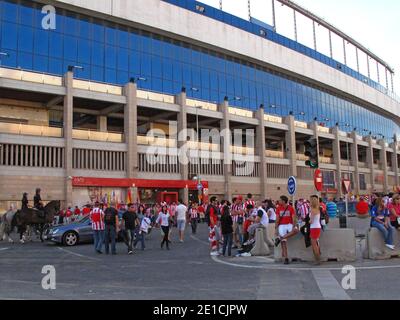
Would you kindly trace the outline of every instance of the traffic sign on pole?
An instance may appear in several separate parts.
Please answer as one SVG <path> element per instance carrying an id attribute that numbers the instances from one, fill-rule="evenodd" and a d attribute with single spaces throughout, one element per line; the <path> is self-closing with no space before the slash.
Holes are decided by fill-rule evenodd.
<path id="1" fill-rule="evenodd" d="M 351 182 L 350 180 L 346 179 L 344 179 L 343 182 L 344 189 L 346 194 L 348 194 L 350 192 Z"/>
<path id="2" fill-rule="evenodd" d="M 297 182 L 295 177 L 291 176 L 290 178 L 289 176 L 288 183 L 288 192 L 290 196 L 294 196 L 297 190 Z"/>
<path id="3" fill-rule="evenodd" d="M 323 180 L 322 171 L 320 169 L 316 169 L 314 173 L 314 184 L 317 191 L 320 192 L 323 190 Z"/>

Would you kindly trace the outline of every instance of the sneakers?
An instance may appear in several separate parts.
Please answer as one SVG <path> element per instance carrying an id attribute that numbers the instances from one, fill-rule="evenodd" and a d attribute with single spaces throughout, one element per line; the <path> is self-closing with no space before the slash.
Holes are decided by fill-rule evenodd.
<path id="1" fill-rule="evenodd" d="M 219 255 L 218 251 L 212 251 L 210 254 L 210 256 L 219 256 Z"/>
<path id="2" fill-rule="evenodd" d="M 392 250 L 396 250 L 395 249 L 394 245 L 385 244 L 387 245 L 385 246 Z"/>
<path id="3" fill-rule="evenodd" d="M 281 240 L 279 237 L 275 239 L 275 247 L 278 247 L 281 241 Z"/>
<path id="4" fill-rule="evenodd" d="M 133 251 L 131 249 L 129 252 L 128 250 L 128 255 L 134 254 L 133 253 Z"/>
<path id="5" fill-rule="evenodd" d="M 246 253 L 242 253 L 241 256 L 242 257 L 251 257 L 252 256 L 250 252 L 244 252 Z"/>

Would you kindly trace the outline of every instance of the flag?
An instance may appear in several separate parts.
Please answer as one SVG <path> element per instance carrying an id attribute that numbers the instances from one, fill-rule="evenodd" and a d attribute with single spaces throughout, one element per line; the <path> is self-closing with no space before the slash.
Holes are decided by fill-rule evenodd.
<path id="1" fill-rule="evenodd" d="M 126 200 L 127 204 L 132 203 L 132 197 L 131 190 L 132 189 L 128 188 L 127 197 L 127 202 Z"/>

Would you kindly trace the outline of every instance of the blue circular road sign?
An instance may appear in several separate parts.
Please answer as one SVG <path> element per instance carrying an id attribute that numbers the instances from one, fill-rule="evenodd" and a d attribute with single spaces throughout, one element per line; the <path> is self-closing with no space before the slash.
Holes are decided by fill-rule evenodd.
<path id="1" fill-rule="evenodd" d="M 288 183 L 288 192 L 290 196 L 291 196 L 295 195 L 297 188 L 297 182 L 295 177 L 291 176 L 290 178 L 289 176 Z"/>
<path id="2" fill-rule="evenodd" d="M 200 191 L 203 189 L 203 185 L 200 183 L 197 185 L 197 189 Z"/>

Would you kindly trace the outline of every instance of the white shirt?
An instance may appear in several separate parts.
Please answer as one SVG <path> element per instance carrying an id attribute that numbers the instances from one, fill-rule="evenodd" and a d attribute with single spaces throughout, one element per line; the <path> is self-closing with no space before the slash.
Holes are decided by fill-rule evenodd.
<path id="1" fill-rule="evenodd" d="M 168 225 L 169 227 L 169 222 L 170 214 L 168 213 L 164 214 L 166 213 L 160 212 L 158 217 L 157 219 L 157 223 L 161 224 L 161 226 L 167 227 Z M 160 222 L 161 220 L 161 223 Z"/>
<path id="2" fill-rule="evenodd" d="M 179 204 L 176 209 L 177 216 L 177 220 L 186 220 L 187 207 L 183 204 Z"/>
<path id="3" fill-rule="evenodd" d="M 309 222 L 311 223 L 310 225 L 310 229 L 321 229 L 320 218 L 320 214 L 316 214 L 318 215 L 315 215 L 313 221 Z M 311 216 L 311 210 L 310 212 L 310 218 Z"/>
<path id="4" fill-rule="evenodd" d="M 144 217 L 141 223 L 140 230 L 145 233 L 148 233 L 148 229 L 149 229 L 151 225 L 151 221 L 148 217 Z"/>
<path id="5" fill-rule="evenodd" d="M 274 208 L 270 208 L 268 211 L 269 215 L 270 213 L 269 220 L 276 221 L 276 212 Z"/>
<path id="6" fill-rule="evenodd" d="M 265 210 L 260 206 L 257 210 L 257 214 L 259 210 L 260 211 L 264 212 L 263 213 L 263 214 L 261 218 L 260 222 L 263 226 L 267 227 L 269 223 L 269 219 L 267 214 Z"/>

